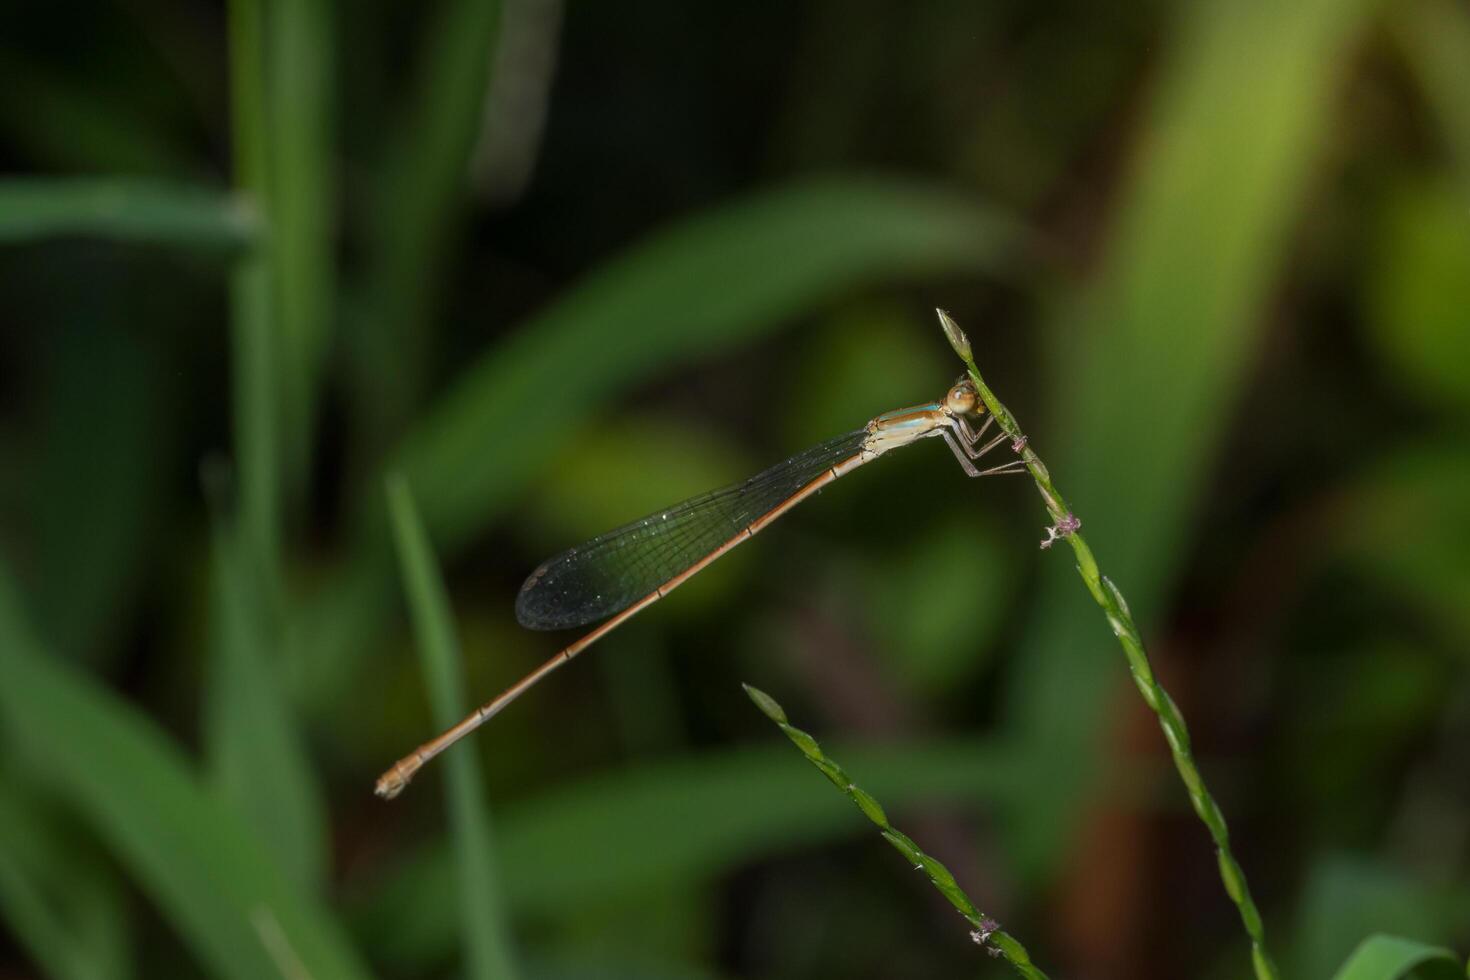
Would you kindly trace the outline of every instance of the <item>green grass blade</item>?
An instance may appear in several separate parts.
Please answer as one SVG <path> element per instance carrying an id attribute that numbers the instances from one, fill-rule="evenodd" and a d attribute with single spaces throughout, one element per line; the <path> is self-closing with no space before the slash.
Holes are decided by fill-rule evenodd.
<path id="1" fill-rule="evenodd" d="M 819 842 L 850 837 L 863 826 L 856 814 L 789 762 L 789 750 L 775 746 L 706 753 L 600 773 L 502 808 L 497 825 L 506 898 L 519 915 L 564 915 L 581 908 L 595 909 L 655 890 L 695 886 L 760 858 Z M 989 803 L 1014 795 L 1025 775 L 1003 745 L 968 741 L 840 747 L 842 756 L 863 772 L 870 788 L 895 806 Z M 402 969 L 444 958 L 456 943 L 455 924 L 437 912 L 436 898 L 454 890 L 457 859 L 450 849 L 435 844 L 408 861 L 354 910 L 354 930 L 382 961 Z"/>
<path id="2" fill-rule="evenodd" d="M 1129 595 L 1145 632 L 1186 549 L 1190 503 L 1201 499 L 1200 482 L 1255 350 L 1267 298 L 1335 103 L 1332 94 L 1374 5 L 1366 2 L 1244 0 L 1180 6 L 1183 32 L 1171 65 L 1162 72 L 1153 110 L 1138 130 L 1149 138 L 1096 286 L 1081 305 L 1086 322 L 1068 328 L 1069 355 L 1057 359 L 1061 409 L 1056 415 L 1057 450 L 1044 453 L 1053 467 L 1068 474 L 1069 494 L 1116 583 Z M 1120 675 L 1070 574 L 1058 568 L 1046 575 L 1008 697 L 1008 714 L 1019 724 L 1042 773 L 1016 820 L 1011 851 L 1035 872 L 1059 858 L 1097 749 L 1100 720 Z M 1250 70 L 1241 71 L 1241 51 L 1251 51 Z"/>
<path id="3" fill-rule="evenodd" d="M 236 536 L 217 514 L 213 536 L 211 607 L 212 662 L 206 695 L 206 737 L 211 774 L 222 795 L 274 853 L 285 872 L 312 894 L 320 891 L 327 873 L 326 808 L 275 668 L 270 621 Z"/>
<path id="4" fill-rule="evenodd" d="M 507 917 L 495 867 L 489 814 L 481 785 L 481 771 L 475 745 L 466 740 L 437 762 L 445 768 L 446 790 L 450 810 L 462 932 L 467 976 L 488 980 L 512 978 L 518 975 Z M 410 607 L 436 725 L 445 729 L 461 719 L 468 710 L 451 610 L 429 542 L 406 484 L 399 478 L 388 479 L 387 498 L 407 598 Z"/>
<path id="5" fill-rule="evenodd" d="M 475 364 L 409 436 L 398 459 L 436 541 L 455 544 L 486 524 L 555 453 L 562 435 L 641 381 L 697 359 L 715 356 L 765 333 L 836 292 L 865 281 L 996 269 L 1018 241 L 1015 226 L 963 196 L 886 181 L 832 180 L 771 191 L 685 221 L 609 263 L 524 326 L 510 340 Z"/>
<path id="6" fill-rule="evenodd" d="M 272 588 L 278 571 L 280 547 L 280 474 L 278 394 L 281 390 L 275 304 L 268 247 L 264 241 L 238 259 L 231 277 L 230 296 L 234 428 L 240 479 L 241 530 L 257 574 Z M 229 46 L 235 178 L 239 191 L 256 208 L 268 213 L 269 152 L 264 73 L 264 13 L 258 0 L 231 0 L 229 7 Z"/>
<path id="7" fill-rule="evenodd" d="M 367 974 L 336 924 L 279 869 L 263 846 L 222 803 L 202 790 L 186 761 L 158 729 L 136 712 L 39 647 L 21 614 L 8 573 L 0 569 L 0 716 L 9 740 L 37 772 L 106 843 L 142 891 L 150 896 L 211 974 L 231 980 L 308 976 L 316 980 L 351 980 Z"/>
<path id="8" fill-rule="evenodd" d="M 40 880 L 27 876 L 14 855 L 30 842 L 7 833 L 0 814 L 0 908 L 15 937 L 28 954 L 53 980 L 99 980 L 117 975 L 97 960 L 93 952 L 84 941 L 79 941 L 69 923 L 61 921 L 48 906 Z"/>
<path id="9" fill-rule="evenodd" d="M 74 841 L 66 839 L 38 808 L 32 804 L 18 778 L 0 779 L 0 911 L 14 936 L 37 964 L 56 980 L 123 980 L 132 973 L 129 957 L 128 921 L 123 902 L 123 895 L 109 871 L 83 861 Z"/>
<path id="10" fill-rule="evenodd" d="M 1420 980 L 1462 980 L 1470 971 L 1461 968 L 1459 958 L 1448 949 L 1430 946 L 1413 940 L 1380 934 L 1369 937 L 1362 942 L 1349 960 L 1334 976 L 1334 980 L 1399 980 L 1410 977 Z"/>
<path id="11" fill-rule="evenodd" d="M 85 236 L 123 241 L 235 252 L 247 248 L 259 235 L 258 223 L 249 208 L 226 194 L 182 183 L 140 178 L 12 178 L 0 180 L 0 243 L 21 243 L 61 236 Z"/>
<path id="12" fill-rule="evenodd" d="M 330 0 L 292 0 L 271 5 L 268 21 L 268 70 L 272 129 L 271 212 L 273 275 L 278 288 L 281 377 L 281 430 L 285 489 L 297 499 L 304 492 L 313 442 L 314 420 L 324 356 L 329 342 L 334 312 L 335 269 L 333 255 L 333 227 L 336 195 L 332 139 L 335 130 L 332 85 L 334 51 Z"/>

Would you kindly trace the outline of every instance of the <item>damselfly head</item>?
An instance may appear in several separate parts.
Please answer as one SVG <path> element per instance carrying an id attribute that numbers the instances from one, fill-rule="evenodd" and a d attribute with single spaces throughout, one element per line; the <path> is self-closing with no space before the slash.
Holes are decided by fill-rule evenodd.
<path id="1" fill-rule="evenodd" d="M 968 377 L 962 376 L 947 393 L 945 401 L 945 406 L 947 410 L 956 415 L 965 415 L 982 413 L 984 409 L 973 383 Z"/>

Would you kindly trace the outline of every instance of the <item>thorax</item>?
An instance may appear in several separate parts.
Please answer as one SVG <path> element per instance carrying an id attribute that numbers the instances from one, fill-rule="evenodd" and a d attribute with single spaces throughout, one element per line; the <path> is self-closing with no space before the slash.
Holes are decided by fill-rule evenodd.
<path id="1" fill-rule="evenodd" d="M 942 404 L 936 402 L 888 412 L 873 419 L 867 426 L 869 435 L 864 445 L 865 451 L 876 455 L 934 434 L 948 424 L 948 414 Z"/>

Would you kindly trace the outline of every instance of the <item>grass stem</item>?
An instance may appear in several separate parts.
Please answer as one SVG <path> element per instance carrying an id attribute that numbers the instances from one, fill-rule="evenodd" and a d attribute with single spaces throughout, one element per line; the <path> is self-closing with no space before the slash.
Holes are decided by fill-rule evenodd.
<path id="1" fill-rule="evenodd" d="M 968 338 L 946 311 L 937 310 L 939 320 L 953 348 L 964 363 L 980 397 L 1027 466 L 1053 522 L 1042 548 L 1064 538 L 1074 551 L 1080 576 L 1104 613 L 1127 658 L 1132 677 L 1145 702 L 1157 715 L 1178 771 L 1197 815 L 1205 824 L 1215 844 L 1221 877 L 1227 894 L 1235 904 L 1251 944 L 1253 963 L 1258 980 L 1279 980 L 1279 974 L 1266 949 L 1262 919 L 1251 896 L 1244 873 L 1231 850 L 1226 819 L 1205 784 L 1194 759 L 1187 727 L 1177 706 L 1155 676 L 1124 597 L 1111 580 L 1101 574 L 1092 551 L 1079 531 L 1081 524 L 1054 485 L 1048 470 L 1031 446 L 1013 416 L 984 381 L 974 361 Z"/>
<path id="2" fill-rule="evenodd" d="M 489 810 L 482 790 L 477 748 L 466 742 L 444 759 L 446 792 L 458 869 L 459 901 L 465 957 L 464 975 L 474 980 L 514 980 L 518 976 L 509 923 L 496 869 Z M 406 594 L 436 723 L 444 728 L 463 716 L 466 703 L 460 653 L 446 589 L 428 537 L 406 480 L 394 474 L 387 479 L 387 500 Z"/>
<path id="3" fill-rule="evenodd" d="M 883 808 L 873 796 L 855 784 L 842 767 L 825 755 L 818 742 L 808 733 L 789 724 L 784 709 L 769 695 L 749 685 L 743 685 L 747 694 L 760 710 L 770 718 L 815 767 L 852 801 L 865 816 L 878 827 L 883 837 L 910 862 L 915 869 L 923 871 L 937 890 L 956 908 L 972 928 L 971 939 L 995 956 L 1003 956 L 1026 980 L 1048 980 L 1047 975 L 1033 964 L 1025 947 L 994 920 L 980 911 L 943 864 L 925 852 L 910 838 L 891 825 Z"/>

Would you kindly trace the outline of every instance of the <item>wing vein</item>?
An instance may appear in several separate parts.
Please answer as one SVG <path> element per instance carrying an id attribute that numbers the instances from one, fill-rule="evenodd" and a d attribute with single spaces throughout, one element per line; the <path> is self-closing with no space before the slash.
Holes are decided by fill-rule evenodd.
<path id="1" fill-rule="evenodd" d="M 650 594 L 745 529 L 831 467 L 859 452 L 867 435 L 866 430 L 858 430 L 821 443 L 759 473 L 744 482 L 700 495 L 605 533 L 544 562 L 526 580 L 517 598 L 516 615 L 523 626 L 534 629 L 560 629 L 584 626 L 613 615 Z"/>

